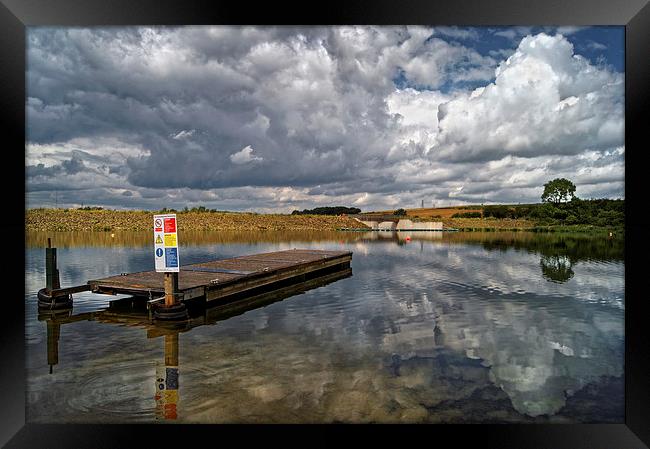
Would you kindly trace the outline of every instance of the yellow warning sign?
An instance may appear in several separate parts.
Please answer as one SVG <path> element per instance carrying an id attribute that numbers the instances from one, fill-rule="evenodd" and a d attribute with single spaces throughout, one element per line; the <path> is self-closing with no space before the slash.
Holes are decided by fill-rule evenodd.
<path id="1" fill-rule="evenodd" d="M 177 246 L 177 236 L 176 232 L 171 234 L 165 234 L 164 239 L 164 243 L 166 247 L 173 247 Z"/>
<path id="2" fill-rule="evenodd" d="M 155 241 L 155 244 L 163 244 L 163 241 L 160 235 L 157 235 L 157 237 Z"/>

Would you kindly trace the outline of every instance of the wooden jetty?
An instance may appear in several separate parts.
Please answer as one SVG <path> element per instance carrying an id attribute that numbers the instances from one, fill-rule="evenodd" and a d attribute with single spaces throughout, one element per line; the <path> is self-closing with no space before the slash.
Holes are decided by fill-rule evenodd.
<path id="1" fill-rule="evenodd" d="M 210 303 L 210 307 L 201 307 L 200 304 L 190 307 L 189 319 L 181 324 L 152 321 L 149 312 L 136 297 L 115 299 L 109 302 L 108 306 L 98 310 L 73 314 L 72 309 L 62 310 L 38 310 L 38 320 L 59 325 L 83 321 L 93 321 L 108 324 L 122 325 L 143 328 L 147 331 L 147 338 L 157 337 L 170 331 L 183 333 L 200 326 L 216 324 L 218 322 L 273 303 L 282 301 L 310 290 L 325 286 L 339 280 L 352 276 L 352 268 L 345 268 L 302 281 L 298 282 L 263 293 L 248 295 L 243 299 L 218 301 Z"/>
<path id="2" fill-rule="evenodd" d="M 39 310 L 38 320 L 46 323 L 46 336 L 47 362 L 51 375 L 55 366 L 59 364 L 59 349 L 60 341 L 67 334 L 61 332 L 61 326 L 82 321 L 89 321 L 145 329 L 148 340 L 162 337 L 163 358 L 157 360 L 156 375 L 150 379 L 156 386 L 154 396 L 149 398 L 155 406 L 156 419 L 178 419 L 177 404 L 180 398 L 179 381 L 181 377 L 180 335 L 198 327 L 213 325 L 219 322 L 253 309 L 271 304 L 353 275 L 349 267 L 331 273 L 328 269 L 316 271 L 312 273 L 329 272 L 320 276 L 267 292 L 234 301 L 215 301 L 208 307 L 191 306 L 192 302 L 188 302 L 190 312 L 188 319 L 182 321 L 166 322 L 154 321 L 147 317 L 147 311 L 136 297 L 116 299 L 110 302 L 108 307 L 101 310 L 73 314 L 72 309 L 64 310 Z"/>
<path id="3" fill-rule="evenodd" d="M 303 249 L 290 250 L 249 255 L 182 266 L 178 274 L 178 282 L 174 289 L 175 300 L 180 302 L 192 299 L 202 299 L 209 302 L 248 292 L 253 293 L 258 292 L 263 288 L 279 287 L 289 282 L 297 282 L 332 271 L 349 268 L 352 256 L 351 251 L 334 251 Z M 143 271 L 118 275 L 89 281 L 83 285 L 66 288 L 51 289 L 51 296 L 59 296 L 82 291 L 88 291 L 104 294 L 125 294 L 153 299 L 165 295 L 165 273 L 153 271 Z"/>

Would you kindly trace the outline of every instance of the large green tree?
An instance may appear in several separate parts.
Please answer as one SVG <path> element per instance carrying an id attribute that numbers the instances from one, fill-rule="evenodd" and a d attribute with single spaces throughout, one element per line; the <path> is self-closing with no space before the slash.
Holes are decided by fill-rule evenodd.
<path id="1" fill-rule="evenodd" d="M 575 197 L 576 186 L 569 180 L 564 178 L 557 178 L 544 184 L 544 191 L 541 197 L 542 201 L 552 203 L 557 205 L 562 202 L 565 202 Z"/>

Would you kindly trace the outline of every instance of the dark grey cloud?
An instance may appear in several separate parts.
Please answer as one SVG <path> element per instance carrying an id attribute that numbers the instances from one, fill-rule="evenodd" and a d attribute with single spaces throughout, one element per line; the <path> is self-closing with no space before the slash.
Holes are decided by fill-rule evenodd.
<path id="1" fill-rule="evenodd" d="M 533 173 L 527 186 L 540 188 L 541 179 L 566 170 L 574 161 L 592 173 L 580 172 L 585 182 L 615 182 L 621 177 L 622 141 L 622 75 L 581 60 L 563 37 L 527 36 L 514 52 L 508 48 L 483 56 L 469 45 L 479 36 L 472 28 L 382 27 L 216 27 L 50 28 L 28 28 L 27 87 L 28 192 L 48 189 L 62 174 L 98 201 L 114 196 L 127 208 L 205 201 L 215 207 L 226 203 L 237 209 L 255 209 L 269 204 L 289 210 L 296 207 L 345 202 L 380 207 L 418 196 L 435 196 L 442 201 L 474 201 L 476 195 L 488 194 L 506 200 L 509 186 L 503 178 L 508 171 L 521 170 L 521 176 Z M 465 92 L 463 82 L 482 83 L 485 89 Z M 542 164 L 546 177 L 523 158 Z M 523 29 L 512 29 L 513 37 L 525 34 Z M 580 158 L 587 151 L 600 156 Z"/>
<path id="2" fill-rule="evenodd" d="M 46 167 L 41 163 L 31 166 L 27 166 L 28 175 L 35 176 L 52 177 L 62 175 L 73 175 L 82 171 L 86 168 L 82 160 L 76 157 L 73 157 L 68 160 L 64 160 L 59 164 Z"/>

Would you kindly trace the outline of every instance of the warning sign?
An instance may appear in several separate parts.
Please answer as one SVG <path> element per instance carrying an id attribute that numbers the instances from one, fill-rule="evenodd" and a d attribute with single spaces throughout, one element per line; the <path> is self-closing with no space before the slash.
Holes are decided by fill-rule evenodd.
<path id="1" fill-rule="evenodd" d="M 177 245 L 177 235 L 178 234 L 175 233 L 171 234 L 165 234 L 164 241 L 165 247 L 176 247 Z"/>
<path id="2" fill-rule="evenodd" d="M 164 232 L 167 233 L 175 233 L 176 231 L 176 219 L 174 215 L 174 218 L 165 218 L 164 221 Z"/>
<path id="3" fill-rule="evenodd" d="M 157 272 L 178 272 L 180 264 L 178 254 L 178 248 L 177 225 L 176 214 L 165 214 L 163 215 L 154 215 L 154 238 L 155 268 Z"/>
<path id="4" fill-rule="evenodd" d="M 177 248 L 165 248 L 165 267 L 168 268 L 178 268 L 178 255 Z"/>

